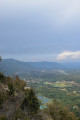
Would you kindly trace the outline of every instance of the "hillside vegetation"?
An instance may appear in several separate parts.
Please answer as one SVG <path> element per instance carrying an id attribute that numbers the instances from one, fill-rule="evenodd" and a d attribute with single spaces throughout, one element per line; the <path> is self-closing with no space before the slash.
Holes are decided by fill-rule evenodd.
<path id="1" fill-rule="evenodd" d="M 0 74 L 0 120 L 76 120 L 80 118 L 78 118 L 71 112 L 70 111 L 67 107 L 63 107 L 60 102 L 54 101 L 54 103 L 52 103 L 48 104 L 48 105 L 45 109 L 41 110 L 40 109 L 40 103 L 35 94 L 34 90 L 32 88 L 26 87 L 26 83 L 17 76 L 16 76 L 13 78 L 9 77 L 11 76 L 6 76 L 1 73 Z"/>
<path id="2" fill-rule="evenodd" d="M 47 61 L 41 62 L 23 62 L 13 59 L 3 59 L 0 64 L 0 70 L 1 72 L 5 72 L 6 75 L 9 75 L 18 74 L 18 75 L 29 72 L 34 71 L 49 70 L 49 71 L 52 70 L 56 70 L 54 69 L 58 70 L 62 69 L 63 70 L 74 70 L 78 69 L 80 72 L 80 62 L 64 63 L 50 62 L 45 62 Z"/>

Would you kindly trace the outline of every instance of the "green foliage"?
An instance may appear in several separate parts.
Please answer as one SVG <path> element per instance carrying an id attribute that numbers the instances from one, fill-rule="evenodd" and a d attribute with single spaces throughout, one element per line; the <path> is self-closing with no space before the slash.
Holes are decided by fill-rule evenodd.
<path id="1" fill-rule="evenodd" d="M 6 116 L 2 115 L 1 117 L 0 115 L 0 120 L 8 120 Z"/>
<path id="2" fill-rule="evenodd" d="M 6 78 L 3 74 L 3 73 L 0 72 L 0 82 L 5 82 Z"/>
<path id="3" fill-rule="evenodd" d="M 16 79 L 14 81 L 14 85 L 17 92 L 19 91 L 19 92 L 23 90 L 25 89 L 23 88 L 27 85 L 26 84 L 23 80 L 20 79 L 18 75 L 16 75 L 14 79 Z"/>
<path id="4" fill-rule="evenodd" d="M 17 110 L 14 115 L 14 119 L 16 120 L 20 119 L 21 120 L 30 120 L 30 119 L 26 114 L 25 116 L 24 112 Z"/>
<path id="5" fill-rule="evenodd" d="M 33 89 L 27 88 L 29 89 L 24 89 L 26 84 L 26 83 L 17 76 L 14 78 L 12 78 L 8 76 L 7 77 L 5 76 L 1 73 L 2 77 L 0 78 L 4 78 L 4 82 L 0 82 L 0 114 L 4 116 L 0 116 L 0 120 L 19 120 L 17 119 L 24 120 L 57 120 L 76 120 L 76 119 L 75 115 L 71 112 L 70 111 L 67 107 L 63 107 L 60 103 L 56 102 L 53 103 L 48 105 L 48 106 L 44 111 L 39 109 L 40 107 L 40 105 L 35 93 Z M 70 105 L 70 98 L 73 101 L 75 101 L 76 105 L 80 108 L 80 103 L 75 100 L 77 99 L 75 98 L 79 99 L 80 97 L 73 93 L 69 93 L 72 92 L 68 90 L 72 90 L 71 89 L 75 90 L 72 87 L 70 89 L 65 88 L 68 89 L 64 91 L 58 90 L 61 88 L 53 88 L 53 86 L 49 85 L 44 85 L 41 81 L 41 84 L 33 84 L 33 87 L 37 89 L 35 89 L 37 93 L 43 93 L 44 96 L 47 96 L 51 98 L 58 98 L 62 100 L 64 99 L 66 103 L 66 100 Z M 72 102 L 73 106 L 75 104 Z M 79 114 L 78 112 L 78 116 L 79 118 Z"/>
<path id="6" fill-rule="evenodd" d="M 74 114 L 72 112 L 71 113 L 67 107 L 63 107 L 61 104 L 56 101 L 53 103 L 49 104 L 47 108 L 45 110 L 46 113 L 51 116 L 52 120 L 77 120 Z"/>
<path id="7" fill-rule="evenodd" d="M 14 91 L 15 91 L 14 87 L 12 83 L 9 83 L 8 86 L 8 90 L 9 88 L 8 93 L 10 96 L 13 95 L 14 95 Z"/>
<path id="8" fill-rule="evenodd" d="M 40 71 L 39 73 L 35 72 L 33 75 L 35 76 L 32 77 L 31 75 L 32 79 L 29 79 L 28 77 L 28 80 L 26 76 L 25 80 L 26 78 L 28 82 L 27 85 L 35 89 L 36 94 L 41 94 L 41 95 L 46 97 L 52 99 L 53 102 L 55 98 L 56 99 L 62 101 L 62 104 L 65 106 L 69 106 L 70 111 L 74 112 L 78 118 L 79 116 L 80 118 L 80 106 L 79 108 L 80 100 L 80 75 L 79 76 L 77 75 L 70 75 L 68 71 L 68 74 L 62 74 L 55 71 L 46 71 L 41 73 Z M 80 74 L 80 70 L 79 69 L 79 74 Z M 39 76 L 36 76 L 37 75 Z"/>
<path id="9" fill-rule="evenodd" d="M 25 95 L 27 96 L 25 96 L 23 101 L 22 102 L 21 107 L 24 111 L 24 109 L 28 110 L 29 113 L 34 114 L 38 112 L 40 104 L 39 106 L 39 102 L 36 96 L 35 97 L 35 93 L 31 88 L 30 90 L 26 90 Z"/>
<path id="10" fill-rule="evenodd" d="M 6 82 L 1 82 L 0 85 L 0 114 L 3 116 L 0 116 L 0 120 L 19 120 L 17 119 L 24 120 L 39 120 L 38 117 L 38 112 L 40 105 L 39 107 L 39 103 L 34 91 L 31 89 L 27 89 L 25 90 L 24 88 L 26 84 L 24 81 L 20 80 L 18 76 L 16 76 L 16 80 L 14 77 L 14 79 L 8 76 L 7 77 L 5 76 L 1 73 L 3 79 L 4 77 L 6 80 Z"/>

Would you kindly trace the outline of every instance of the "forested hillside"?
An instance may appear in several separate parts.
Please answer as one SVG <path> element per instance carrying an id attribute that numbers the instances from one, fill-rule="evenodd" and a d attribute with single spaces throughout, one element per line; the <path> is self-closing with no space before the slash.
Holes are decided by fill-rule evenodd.
<path id="1" fill-rule="evenodd" d="M 76 117 L 67 107 L 63 107 L 60 102 L 55 101 L 49 104 L 48 105 L 45 109 L 41 110 L 40 109 L 40 102 L 37 97 L 33 89 L 27 86 L 26 83 L 17 76 L 16 76 L 13 78 L 9 77 L 11 76 L 6 76 L 1 73 L 0 74 L 0 120 L 75 120 L 80 119 Z"/>
<path id="2" fill-rule="evenodd" d="M 7 75 L 19 74 L 23 74 L 29 72 L 34 71 L 49 70 L 49 71 L 52 70 L 69 70 L 67 71 L 74 70 L 80 70 L 80 62 L 65 63 L 50 62 L 45 62 L 47 61 L 41 62 L 23 62 L 13 59 L 3 59 L 1 63 L 0 64 L 0 71 L 5 73 Z"/>

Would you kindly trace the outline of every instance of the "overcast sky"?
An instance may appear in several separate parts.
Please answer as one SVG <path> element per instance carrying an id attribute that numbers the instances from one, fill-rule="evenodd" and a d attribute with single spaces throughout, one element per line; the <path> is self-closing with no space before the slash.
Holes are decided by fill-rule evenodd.
<path id="1" fill-rule="evenodd" d="M 18 60 L 27 61 L 60 61 L 58 62 L 65 61 L 80 61 L 80 0 L 0 0 L 0 56 L 2 56 L 2 58 L 13 58 Z"/>

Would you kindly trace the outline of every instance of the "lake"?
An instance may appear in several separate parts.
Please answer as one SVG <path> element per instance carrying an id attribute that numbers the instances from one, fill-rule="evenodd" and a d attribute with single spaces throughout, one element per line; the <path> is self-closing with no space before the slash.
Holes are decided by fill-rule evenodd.
<path id="1" fill-rule="evenodd" d="M 46 97 L 39 95 L 37 96 L 40 101 L 41 101 L 42 105 L 41 104 L 40 109 L 42 109 L 46 108 L 46 104 L 50 102 L 50 99 Z"/>

